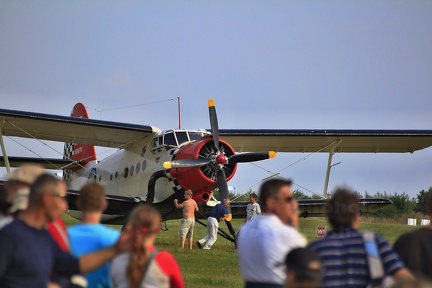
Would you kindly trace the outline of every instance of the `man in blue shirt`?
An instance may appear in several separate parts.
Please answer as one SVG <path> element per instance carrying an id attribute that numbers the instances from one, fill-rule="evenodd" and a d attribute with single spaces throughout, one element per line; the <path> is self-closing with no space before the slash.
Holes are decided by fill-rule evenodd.
<path id="1" fill-rule="evenodd" d="M 71 248 L 71 253 L 76 257 L 108 247 L 114 244 L 118 239 L 120 235 L 120 231 L 108 227 L 100 223 L 103 211 L 105 211 L 108 205 L 106 198 L 105 188 L 97 182 L 85 184 L 81 189 L 77 201 L 77 206 L 82 212 L 81 223 L 69 227 L 67 231 L 69 236 Z M 108 288 L 112 287 L 111 281 L 109 275 L 109 262 L 101 267 L 85 275 L 88 283 L 88 288 Z"/>
<path id="2" fill-rule="evenodd" d="M 226 210 L 230 205 L 230 199 L 224 199 L 223 202 L 218 204 L 214 206 L 210 213 L 210 215 L 207 219 L 207 225 L 208 233 L 205 237 L 201 239 L 196 242 L 200 249 L 210 250 L 213 244 L 216 242 L 219 225 L 219 222 L 227 219 L 228 215 Z"/>

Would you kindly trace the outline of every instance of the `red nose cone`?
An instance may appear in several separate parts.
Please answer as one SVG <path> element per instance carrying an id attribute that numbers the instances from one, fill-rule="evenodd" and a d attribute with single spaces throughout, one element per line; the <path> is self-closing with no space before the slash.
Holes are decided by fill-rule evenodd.
<path id="1" fill-rule="evenodd" d="M 226 157 L 222 154 L 221 154 L 217 156 L 216 159 L 217 164 L 225 164 L 226 162 Z"/>

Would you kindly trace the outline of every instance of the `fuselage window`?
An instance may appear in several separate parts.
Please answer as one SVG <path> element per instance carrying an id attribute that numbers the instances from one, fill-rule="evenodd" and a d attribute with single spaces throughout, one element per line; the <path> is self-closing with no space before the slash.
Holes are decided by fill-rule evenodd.
<path id="1" fill-rule="evenodd" d="M 134 165 L 131 165 L 130 170 L 130 176 L 133 176 L 134 172 Z"/>
<path id="2" fill-rule="evenodd" d="M 112 173 L 110 176 L 110 181 L 112 181 L 113 177 Z"/>
<path id="3" fill-rule="evenodd" d="M 115 178 L 118 178 L 118 172 L 115 173 Z"/>
<path id="4" fill-rule="evenodd" d="M 179 146 L 184 143 L 189 141 L 189 140 L 188 136 L 186 132 L 176 132 L 176 135 L 178 143 Z"/>
<path id="5" fill-rule="evenodd" d="M 146 167 L 146 161 L 145 159 L 142 163 L 142 171 L 145 171 Z"/>
<path id="6" fill-rule="evenodd" d="M 124 177 L 127 178 L 129 174 L 129 169 L 127 166 L 124 170 Z"/>
<path id="7" fill-rule="evenodd" d="M 136 171 L 137 175 L 140 171 L 140 163 L 137 163 L 136 166 L 135 170 L 136 168 Z"/>

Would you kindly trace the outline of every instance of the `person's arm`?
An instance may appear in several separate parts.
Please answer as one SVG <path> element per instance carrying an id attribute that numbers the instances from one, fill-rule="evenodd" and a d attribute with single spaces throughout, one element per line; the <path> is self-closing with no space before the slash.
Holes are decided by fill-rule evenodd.
<path id="1" fill-rule="evenodd" d="M 257 202 L 256 205 L 257 203 L 256 208 L 256 212 L 257 214 L 261 214 L 261 209 L 259 204 Z"/>
<path id="2" fill-rule="evenodd" d="M 131 247 L 131 234 L 126 232 L 122 232 L 120 236 L 118 241 L 113 245 L 107 248 L 100 250 L 96 252 L 84 255 L 79 258 L 79 264 L 80 272 L 84 274 L 88 273 L 88 272 L 92 271 L 101 266 L 113 258 L 118 254 L 125 251 L 129 250 Z"/>
<path id="3" fill-rule="evenodd" d="M 391 275 L 397 279 L 406 279 L 415 280 L 415 278 L 411 272 L 406 268 L 396 252 L 392 248 L 384 239 L 381 235 L 376 234 L 376 239 L 378 246 L 381 258 L 387 275 Z"/>
<path id="4" fill-rule="evenodd" d="M 392 275 L 395 279 L 397 279 L 401 280 L 406 279 L 411 280 L 415 280 L 415 278 L 411 272 L 406 268 L 402 268 L 398 270 Z"/>
<path id="5" fill-rule="evenodd" d="M 198 212 L 199 210 L 197 203 L 195 201 L 195 211 Z"/>
<path id="6" fill-rule="evenodd" d="M 219 221 L 223 221 L 227 219 L 228 215 L 229 214 L 224 214 L 223 216 L 219 218 Z"/>
<path id="7" fill-rule="evenodd" d="M 166 275 L 168 275 L 170 279 L 170 287 L 173 288 L 184 288 L 185 286 L 184 280 L 177 262 L 175 259 L 169 252 L 165 251 L 162 251 L 157 254 L 155 260 Z"/>
<path id="8" fill-rule="evenodd" d="M 180 204 L 178 204 L 178 199 L 174 199 L 174 203 L 176 208 L 179 209 L 180 209 L 184 208 L 186 204 L 184 203 L 186 202 L 184 202 Z"/>

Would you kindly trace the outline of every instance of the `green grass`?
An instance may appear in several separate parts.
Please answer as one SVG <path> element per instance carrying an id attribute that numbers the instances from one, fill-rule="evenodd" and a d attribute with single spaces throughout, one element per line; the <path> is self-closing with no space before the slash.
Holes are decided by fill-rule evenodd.
<path id="1" fill-rule="evenodd" d="M 173 220 L 167 222 L 168 231 L 161 232 L 157 238 L 156 245 L 160 250 L 168 250 L 175 256 L 181 268 L 182 273 L 186 283 L 186 287 L 194 288 L 221 287 L 243 287 L 243 283 L 240 274 L 238 263 L 237 254 L 233 244 L 223 238 L 219 237 L 212 250 L 201 250 L 197 248 L 195 242 L 193 250 L 186 249 L 184 250 L 180 249 L 180 243 L 179 232 L 180 220 Z M 419 227 L 408 226 L 404 224 L 388 223 L 381 224 L 375 219 L 364 218 L 365 222 L 361 224 L 360 230 L 376 231 L 385 238 L 389 243 L 393 244 L 400 235 Z M 307 218 L 300 220 L 300 232 L 304 234 L 309 242 L 316 240 L 316 226 L 325 226 L 329 227 L 325 218 Z M 195 241 L 206 235 L 206 228 L 196 223 L 194 234 Z M 79 222 L 65 214 L 64 219 L 67 225 L 69 225 Z M 235 219 L 233 225 L 237 232 L 244 220 Z M 109 225 L 120 230 L 121 227 L 117 225 Z M 226 228 L 222 222 L 220 228 Z"/>

